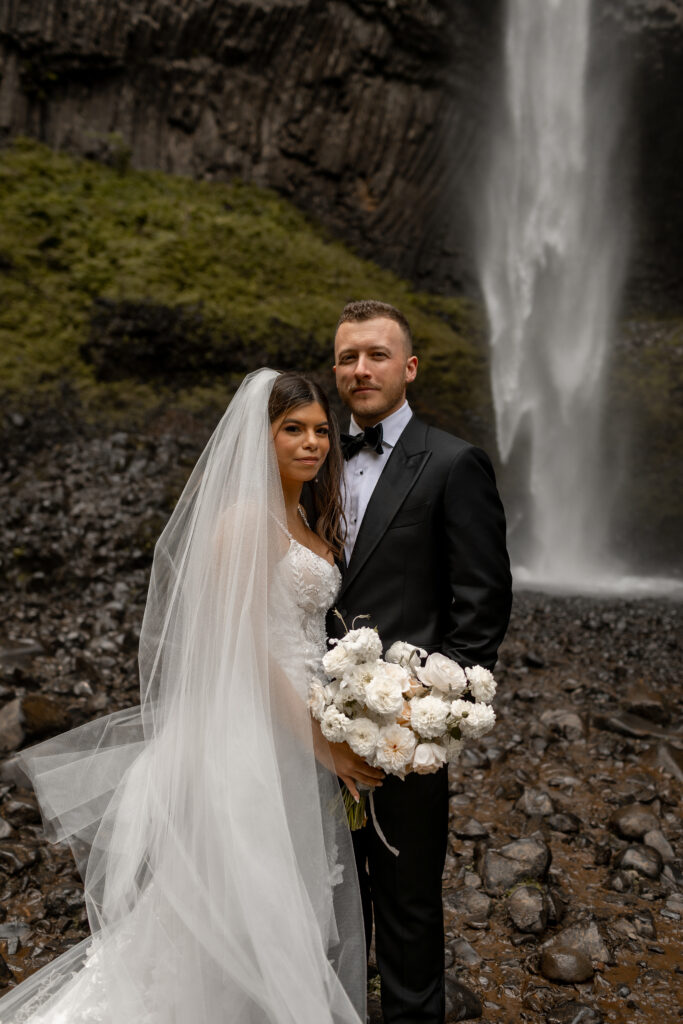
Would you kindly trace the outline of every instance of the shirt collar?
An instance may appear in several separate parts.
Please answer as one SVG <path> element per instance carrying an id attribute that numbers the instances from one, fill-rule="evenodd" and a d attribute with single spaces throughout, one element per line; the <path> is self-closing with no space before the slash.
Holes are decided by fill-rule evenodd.
<path id="1" fill-rule="evenodd" d="M 407 399 L 400 408 L 390 415 L 380 421 L 382 425 L 383 434 L 382 439 L 382 444 L 394 448 L 405 427 L 413 415 Z M 362 428 L 357 424 L 353 416 L 351 416 L 349 434 L 354 435 L 362 432 Z"/>

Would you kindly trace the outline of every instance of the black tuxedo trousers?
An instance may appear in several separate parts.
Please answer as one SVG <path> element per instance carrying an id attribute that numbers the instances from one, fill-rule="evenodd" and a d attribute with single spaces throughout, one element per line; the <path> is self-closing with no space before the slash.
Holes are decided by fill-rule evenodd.
<path id="1" fill-rule="evenodd" d="M 390 454 L 368 505 L 348 566 L 342 567 L 343 579 L 337 607 L 350 629 L 356 615 L 370 616 L 357 624 L 377 626 L 385 648 L 397 640 L 408 641 L 431 652 L 440 651 L 464 666 L 479 664 L 492 669 L 509 620 L 511 600 L 511 582 L 505 538 L 505 519 L 490 461 L 484 452 L 413 417 Z M 368 942 L 374 917 L 376 951 L 382 989 L 384 1024 L 442 1024 L 444 1017 L 444 946 L 441 883 L 447 843 L 448 805 L 447 770 L 429 776 L 409 775 L 404 781 L 388 776 L 375 795 L 376 818 L 390 845 L 400 850 L 397 858 L 380 841 L 371 822 L 353 835 Z M 343 636 L 343 625 L 331 614 L 327 625 L 331 636 Z"/>

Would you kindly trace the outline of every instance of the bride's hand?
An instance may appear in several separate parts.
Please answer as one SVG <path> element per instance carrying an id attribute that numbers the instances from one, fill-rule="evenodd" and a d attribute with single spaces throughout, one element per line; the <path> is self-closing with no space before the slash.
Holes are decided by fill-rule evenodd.
<path id="1" fill-rule="evenodd" d="M 380 769 L 372 767 L 351 749 L 346 742 L 340 743 L 330 743 L 329 747 L 332 757 L 336 774 L 345 784 L 357 802 L 360 797 L 357 786 L 358 783 L 374 788 L 380 786 L 384 777 L 384 772 Z"/>

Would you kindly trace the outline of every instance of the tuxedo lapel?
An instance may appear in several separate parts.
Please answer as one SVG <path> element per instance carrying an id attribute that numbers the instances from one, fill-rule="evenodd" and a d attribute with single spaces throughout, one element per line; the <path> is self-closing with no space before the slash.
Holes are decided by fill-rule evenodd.
<path id="1" fill-rule="evenodd" d="M 359 530 L 350 561 L 343 574 L 341 593 L 347 588 L 370 557 L 419 477 L 431 454 L 426 448 L 426 426 L 414 417 L 405 427 L 380 476 L 369 502 Z"/>

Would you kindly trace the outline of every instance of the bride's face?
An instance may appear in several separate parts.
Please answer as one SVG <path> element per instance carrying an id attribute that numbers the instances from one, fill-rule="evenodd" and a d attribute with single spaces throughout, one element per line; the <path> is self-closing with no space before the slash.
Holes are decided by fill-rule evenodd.
<path id="1" fill-rule="evenodd" d="M 314 479 L 329 453 L 329 423 L 324 410 L 318 402 L 296 407 L 274 421 L 271 426 L 280 475 L 283 483 L 302 483 Z"/>

